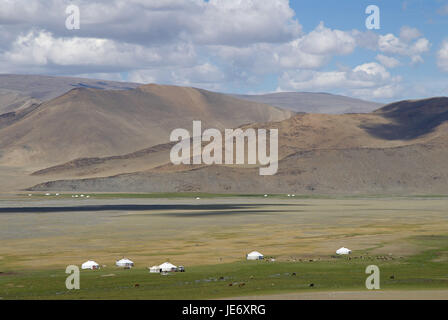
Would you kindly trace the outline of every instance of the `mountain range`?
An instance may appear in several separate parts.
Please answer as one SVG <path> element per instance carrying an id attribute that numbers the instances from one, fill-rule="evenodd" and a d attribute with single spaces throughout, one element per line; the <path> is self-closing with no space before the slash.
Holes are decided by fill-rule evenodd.
<path id="1" fill-rule="evenodd" d="M 246 98 L 191 88 L 150 84 L 123 88 L 93 88 L 77 87 L 45 101 L 26 93 L 32 99 L 38 100 L 28 105 L 0 115 L 0 177 L 4 181 L 1 191 L 12 192 L 18 190 L 84 192 L 192 192 L 332 194 L 443 194 L 448 192 L 448 97 L 437 97 L 428 99 L 400 101 L 383 106 L 371 112 L 334 114 L 346 110 L 357 110 L 350 102 L 344 109 L 335 98 L 335 109 L 331 112 L 331 94 L 328 100 L 319 100 L 323 94 L 316 95 L 317 103 L 326 102 L 312 113 L 295 112 L 279 107 L 278 103 L 266 104 L 266 100 L 250 101 Z M 173 145 L 169 141 L 170 131 L 176 127 L 191 130 L 192 120 L 202 120 L 204 128 L 279 129 L 279 170 L 275 176 L 259 176 L 258 166 L 218 165 L 172 165 L 168 156 Z M 359 108 L 366 111 L 369 107 L 359 102 Z"/>

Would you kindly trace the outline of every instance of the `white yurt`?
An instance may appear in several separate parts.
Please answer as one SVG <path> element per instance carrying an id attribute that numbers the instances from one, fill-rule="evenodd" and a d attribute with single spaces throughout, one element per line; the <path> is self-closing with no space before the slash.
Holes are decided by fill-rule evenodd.
<path id="1" fill-rule="evenodd" d="M 124 258 L 118 261 L 116 261 L 116 266 L 121 267 L 133 267 L 134 265 L 134 264 L 131 260 Z"/>
<path id="2" fill-rule="evenodd" d="M 99 264 L 94 261 L 89 260 L 82 264 L 81 269 L 86 270 L 84 269 L 88 269 L 95 270 L 100 268 Z"/>
<path id="3" fill-rule="evenodd" d="M 152 273 L 159 273 L 160 271 L 160 270 L 159 266 L 153 266 L 149 268 L 149 272 Z"/>
<path id="4" fill-rule="evenodd" d="M 347 248 L 343 247 L 339 249 L 336 252 L 336 254 L 340 255 L 344 255 L 351 254 L 351 250 Z"/>
<path id="5" fill-rule="evenodd" d="M 174 265 L 168 262 L 165 262 L 159 266 L 159 270 L 162 272 L 173 272 L 177 271 L 177 267 Z"/>
<path id="6" fill-rule="evenodd" d="M 256 251 L 254 251 L 246 255 L 247 259 L 248 260 L 261 260 L 265 257 L 262 254 Z"/>

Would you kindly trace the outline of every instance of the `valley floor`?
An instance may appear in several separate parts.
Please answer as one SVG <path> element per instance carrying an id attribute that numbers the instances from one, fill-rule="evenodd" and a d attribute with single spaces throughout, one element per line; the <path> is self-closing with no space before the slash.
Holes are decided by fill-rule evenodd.
<path id="1" fill-rule="evenodd" d="M 85 195 L 81 198 L 71 198 L 72 194 L 53 196 L 35 194 L 0 197 L 0 297 L 5 299 L 194 299 L 239 297 L 279 299 L 381 299 L 422 298 L 447 299 L 448 271 L 448 197 L 391 197 L 315 198 L 276 196 L 231 196 L 222 197 L 215 195 L 163 195 L 163 199 L 148 195 Z M 97 261 L 103 267 L 97 271 L 81 271 L 81 290 L 69 292 L 65 289 L 66 265 L 79 265 L 90 259 Z M 369 293 L 365 288 L 365 267 L 374 264 L 381 269 L 381 292 Z M 148 273 L 147 267 L 160 264 L 166 261 L 186 267 L 187 272 L 164 276 Z M 137 266 L 131 270 L 116 269 L 114 262 L 124 256 L 134 261 Z M 267 259 L 263 261 L 245 261 L 245 254 L 254 250 L 262 252 Z M 335 257 L 335 250 L 343 246 L 350 248 L 354 253 L 348 257 Z"/>

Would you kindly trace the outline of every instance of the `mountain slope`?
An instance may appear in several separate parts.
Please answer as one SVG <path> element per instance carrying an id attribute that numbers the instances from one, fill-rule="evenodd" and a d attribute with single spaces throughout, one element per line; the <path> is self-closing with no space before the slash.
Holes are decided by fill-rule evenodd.
<path id="1" fill-rule="evenodd" d="M 439 194 L 448 193 L 448 121 L 443 120 L 448 108 L 448 98 L 436 98 L 416 101 L 404 101 L 389 105 L 370 114 L 324 115 L 308 114 L 300 115 L 278 122 L 245 126 L 257 128 L 279 128 L 279 172 L 273 176 L 259 176 L 258 168 L 244 168 L 236 166 L 183 166 L 179 168 L 168 163 L 161 167 L 146 168 L 138 172 L 119 174 L 108 177 L 90 178 L 78 180 L 57 180 L 37 185 L 31 190 L 40 190 L 130 192 L 168 192 L 190 191 L 215 192 L 333 194 L 378 194 L 382 193 L 405 194 Z M 411 138 L 399 136 L 385 137 L 379 134 L 384 126 L 398 125 L 409 130 L 422 129 Z"/>
<path id="2" fill-rule="evenodd" d="M 177 192 L 181 191 L 267 193 L 338 194 L 376 194 L 383 193 L 406 194 L 448 194 L 448 121 L 443 120 L 448 108 L 448 98 L 435 98 L 416 101 L 404 101 L 389 105 L 370 114 L 325 115 L 313 114 L 297 115 L 289 119 L 278 122 L 245 126 L 257 128 L 279 128 L 279 172 L 273 176 L 259 176 L 258 168 L 244 168 L 236 166 L 173 166 L 168 161 L 163 167 L 144 168 L 140 171 L 101 177 L 76 180 L 66 179 L 48 182 L 34 186 L 32 190 L 133 192 Z M 405 132 L 420 128 L 413 136 L 385 136 L 381 134 L 384 126 L 398 125 Z"/>
<path id="3" fill-rule="evenodd" d="M 297 92 L 283 92 L 279 93 L 275 93 L 259 95 L 233 95 L 238 98 L 267 104 L 296 112 L 332 114 L 355 113 L 366 113 L 371 112 L 381 107 L 382 104 L 352 98 L 344 96 L 325 93 Z"/>
<path id="4" fill-rule="evenodd" d="M 50 100 L 63 94 L 75 88 L 92 88 L 104 90 L 134 89 L 141 85 L 136 83 L 121 82 L 70 77 L 60 77 L 36 75 L 0 74 L 0 114 L 17 110 L 23 104 L 30 100 L 34 103 L 37 103 Z"/>
<path id="5" fill-rule="evenodd" d="M 12 120 L 0 127 L 0 151 L 0 164 L 40 168 L 82 157 L 102 157 L 128 153 L 169 141 L 171 131 L 176 128 L 185 128 L 191 130 L 193 120 L 202 120 L 204 126 L 221 129 L 236 127 L 246 123 L 276 121 L 289 118 L 293 113 L 262 104 L 237 99 L 229 96 L 198 89 L 171 86 L 145 85 L 133 90 L 106 90 L 79 88 L 74 89 L 59 97 L 43 103 L 23 117 Z"/>
<path id="6" fill-rule="evenodd" d="M 40 191 L 53 190 L 57 191 L 108 192 L 182 192 L 241 193 L 336 194 L 448 194 L 448 164 L 440 159 L 448 157 L 448 151 L 434 149 L 428 152 L 427 146 L 417 145 L 387 149 L 337 149 L 302 152 L 279 162 L 280 171 L 274 176 L 258 176 L 258 169 L 246 169 L 214 166 L 180 172 L 163 173 L 154 171 L 118 175 L 110 177 L 89 179 L 52 181 L 37 185 L 29 190 Z"/>

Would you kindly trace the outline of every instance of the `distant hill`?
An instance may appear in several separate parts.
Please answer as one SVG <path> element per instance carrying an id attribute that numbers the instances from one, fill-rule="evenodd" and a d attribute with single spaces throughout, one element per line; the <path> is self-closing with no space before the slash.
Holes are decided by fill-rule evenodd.
<path id="1" fill-rule="evenodd" d="M 26 103 L 33 102 L 33 103 L 47 101 L 63 94 L 75 88 L 92 88 L 104 90 L 133 89 L 141 85 L 136 83 L 121 82 L 71 77 L 62 77 L 35 75 L 0 74 L 0 114 L 16 110 Z"/>
<path id="2" fill-rule="evenodd" d="M 174 166 L 167 160 L 165 165 L 141 166 L 139 171 L 138 158 L 149 160 L 148 151 L 113 160 L 122 165 L 125 158 L 132 164 L 131 170 L 123 169 L 120 175 L 117 170 L 111 175 L 92 178 L 81 173 L 90 166 L 75 168 L 67 164 L 39 173 L 48 178 L 55 174 L 58 180 L 45 182 L 29 189 L 33 190 L 132 192 L 177 192 L 186 191 L 209 192 L 250 193 L 342 194 L 448 194 L 448 122 L 446 116 L 448 109 L 448 98 L 433 98 L 424 100 L 396 102 L 368 114 L 325 115 L 321 114 L 300 114 L 288 119 L 273 123 L 250 125 L 242 127 L 267 128 L 279 128 L 279 172 L 273 176 L 259 176 L 257 168 L 244 168 L 236 166 Z M 105 159 L 98 167 L 102 170 L 113 164 L 112 159 Z M 80 174 L 85 179 L 64 179 L 64 170 L 68 170 L 65 177 Z M 169 149 L 165 146 L 152 151 L 161 155 Z M 392 128 L 396 128 L 398 133 L 391 136 Z M 411 136 L 410 133 L 417 128 L 417 132 Z"/>
<path id="3" fill-rule="evenodd" d="M 236 127 L 248 123 L 278 121 L 290 118 L 293 113 L 263 104 L 238 99 L 226 95 L 193 88 L 172 86 L 144 85 L 135 89 L 121 90 L 107 90 L 87 88 L 76 88 L 58 97 L 18 112 L 14 112 L 0 116 L 0 165 L 29 166 L 44 167 L 82 157 L 100 157 L 124 154 L 169 141 L 171 130 L 178 128 L 185 128 L 191 130 L 193 120 L 202 120 L 204 127 L 223 129 Z"/>
<path id="4" fill-rule="evenodd" d="M 257 95 L 234 95 L 235 97 L 248 100 L 267 104 L 296 112 L 332 114 L 355 113 L 368 113 L 380 108 L 383 104 L 361 100 L 344 96 L 325 93 L 297 92 L 282 92 L 280 93 L 276 93 Z"/>
<path id="5" fill-rule="evenodd" d="M 9 192 L 26 189 L 45 191 L 175 192 L 182 191 L 246 193 L 360 194 L 448 194 L 448 97 L 437 97 L 428 99 L 400 101 L 383 106 L 375 103 L 325 93 L 280 93 L 257 96 L 233 96 L 195 88 L 149 84 L 145 85 L 75 78 L 35 76 L 0 75 L 0 191 Z M 169 162 L 169 153 L 173 144 L 168 142 L 170 133 L 174 128 L 185 128 L 190 131 L 193 120 L 202 120 L 204 128 L 279 128 L 279 170 L 275 176 L 259 176 L 259 167 L 187 165 L 175 166 Z"/>

